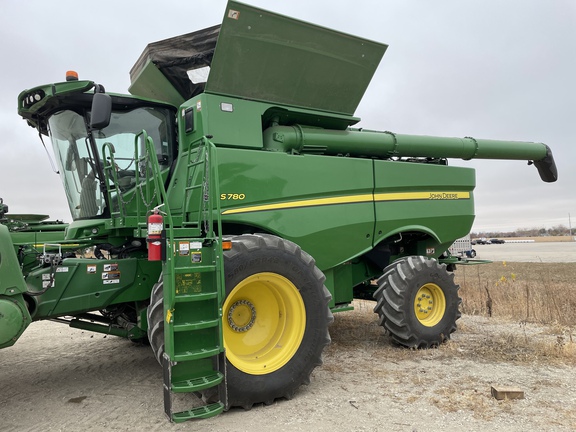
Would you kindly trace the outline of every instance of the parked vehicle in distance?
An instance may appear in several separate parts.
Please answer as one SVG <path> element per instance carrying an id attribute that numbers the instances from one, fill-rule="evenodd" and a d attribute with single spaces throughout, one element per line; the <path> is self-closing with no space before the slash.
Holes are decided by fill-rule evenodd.
<path id="1" fill-rule="evenodd" d="M 494 238 L 495 239 L 490 239 L 489 242 L 491 244 L 504 244 L 505 242 L 505 240 Z"/>
<path id="2" fill-rule="evenodd" d="M 476 239 L 473 239 L 471 242 L 472 245 L 480 245 L 491 244 L 491 241 L 485 238 L 480 238 Z"/>

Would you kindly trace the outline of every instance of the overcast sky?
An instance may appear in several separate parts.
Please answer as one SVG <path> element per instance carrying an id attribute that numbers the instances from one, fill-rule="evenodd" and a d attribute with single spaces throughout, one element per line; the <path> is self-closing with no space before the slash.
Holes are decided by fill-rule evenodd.
<path id="1" fill-rule="evenodd" d="M 475 192 L 476 218 L 473 230 L 509 230 L 562 224 L 568 226 L 568 214 L 572 216 L 572 228 L 576 225 L 576 0 L 395 0 L 357 0 L 353 1 L 295 0 L 286 1 L 244 0 L 250 4 L 341 31 L 388 44 L 389 48 L 356 114 L 365 128 L 393 131 L 397 133 L 544 142 L 552 148 L 558 168 L 559 181 L 549 184 L 541 181 L 535 168 L 521 161 L 451 160 L 450 165 L 476 167 L 477 187 Z M 67 70 L 76 70 L 81 77 L 103 84 L 108 91 L 127 93 L 130 69 L 148 43 L 221 23 L 226 0 L 100 1 L 95 2 L 52 0 L 0 0 L 0 56 L 1 60 L 0 111 L 0 195 L 13 213 L 42 213 L 66 221 L 71 220 L 59 177 L 53 173 L 36 131 L 17 115 L 17 96 L 23 90 L 47 83 L 63 81 Z"/>

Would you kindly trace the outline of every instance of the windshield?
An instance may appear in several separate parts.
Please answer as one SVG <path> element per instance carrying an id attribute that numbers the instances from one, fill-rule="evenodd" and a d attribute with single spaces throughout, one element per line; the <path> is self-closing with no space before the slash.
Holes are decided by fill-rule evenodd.
<path id="1" fill-rule="evenodd" d="M 100 188 L 106 183 L 101 181 L 103 161 L 101 152 L 104 145 L 114 150 L 114 160 L 117 166 L 118 184 L 116 190 L 125 191 L 135 186 L 135 158 L 144 151 L 135 147 L 135 136 L 144 129 L 153 140 L 158 160 L 162 168 L 168 168 L 173 160 L 172 113 L 167 109 L 152 107 L 142 107 L 127 111 L 113 111 L 109 127 L 93 132 L 94 147 L 90 141 L 83 115 L 70 110 L 61 111 L 51 116 L 48 122 L 49 131 L 73 220 L 98 217 L 104 214 L 107 203 L 105 195 L 106 191 Z"/>

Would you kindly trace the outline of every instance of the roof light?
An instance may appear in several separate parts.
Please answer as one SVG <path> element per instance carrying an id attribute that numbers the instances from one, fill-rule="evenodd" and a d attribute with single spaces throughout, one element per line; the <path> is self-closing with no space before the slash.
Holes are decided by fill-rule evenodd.
<path id="1" fill-rule="evenodd" d="M 78 78 L 78 73 L 75 71 L 74 71 L 71 70 L 66 72 L 66 81 L 76 81 L 80 78 Z"/>
<path id="2" fill-rule="evenodd" d="M 23 107 L 25 108 L 29 108 L 36 103 L 40 101 L 44 98 L 45 94 L 45 93 L 42 89 L 35 91 L 28 94 L 23 98 Z"/>

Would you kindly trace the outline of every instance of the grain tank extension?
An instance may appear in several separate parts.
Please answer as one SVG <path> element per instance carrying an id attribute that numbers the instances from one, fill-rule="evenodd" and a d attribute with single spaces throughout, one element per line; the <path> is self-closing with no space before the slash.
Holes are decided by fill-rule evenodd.
<path id="1" fill-rule="evenodd" d="M 18 97 L 18 114 L 50 140 L 70 209 L 71 223 L 52 221 L 45 215 L 13 215 L 0 199 L 0 349 L 13 345 L 33 321 L 50 320 L 77 328 L 149 343 L 163 371 L 165 412 L 172 422 L 209 417 L 235 406 L 246 407 L 293 396 L 320 363 L 322 351 L 330 341 L 328 330 L 334 313 L 351 310 L 354 299 L 374 299 L 379 322 L 398 344 L 416 348 L 437 346 L 456 330 L 460 300 L 452 275 L 457 265 L 474 263 L 446 252 L 455 240 L 469 234 L 474 218 L 475 170 L 448 164 L 448 159 L 509 159 L 533 162 L 544 182 L 556 182 L 557 173 L 550 147 L 537 143 L 420 136 L 357 129 L 354 113 L 388 46 L 310 24 L 230 0 L 221 25 L 149 44 L 131 70 L 130 94 L 112 94 L 93 81 L 72 78 L 23 91 Z M 187 410 L 176 409 L 182 393 L 203 396 Z"/>

